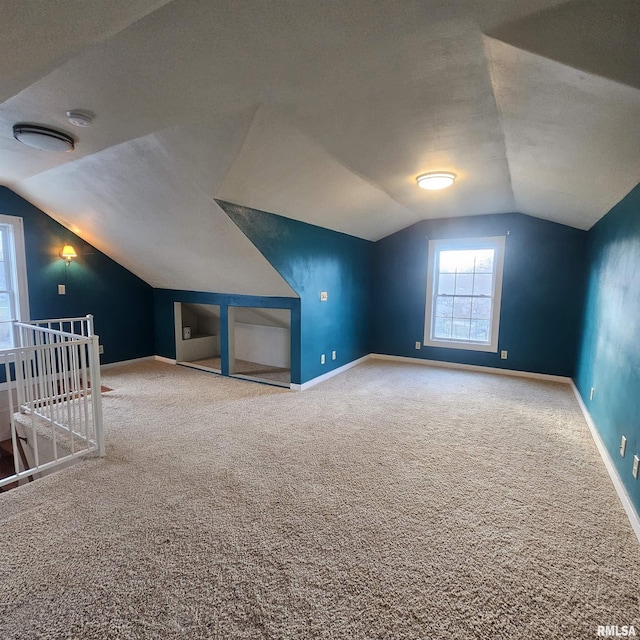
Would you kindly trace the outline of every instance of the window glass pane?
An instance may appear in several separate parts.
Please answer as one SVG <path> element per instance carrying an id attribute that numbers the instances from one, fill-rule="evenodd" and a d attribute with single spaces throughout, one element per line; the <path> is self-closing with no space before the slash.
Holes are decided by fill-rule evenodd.
<path id="1" fill-rule="evenodd" d="M 495 305 L 500 305 L 496 296 L 502 293 L 495 290 L 496 285 L 500 285 L 502 276 L 504 238 L 470 238 L 459 240 L 433 240 L 429 242 L 430 257 L 428 275 L 429 281 L 425 323 L 425 342 L 458 348 L 468 348 L 495 352 L 497 347 L 498 329 L 498 318 L 494 317 Z"/>
<path id="2" fill-rule="evenodd" d="M 11 311 L 9 294 L 0 294 L 0 322 L 10 321 L 14 318 L 11 317 Z"/>
<path id="3" fill-rule="evenodd" d="M 440 297 L 436 299 L 435 317 L 444 317 L 451 318 L 453 311 L 453 297 Z"/>
<path id="4" fill-rule="evenodd" d="M 482 274 L 478 273 L 473 276 L 474 281 L 473 284 L 473 295 L 492 295 L 493 274 Z"/>
<path id="5" fill-rule="evenodd" d="M 0 322 L 0 349 L 5 349 L 13 347 L 12 336 L 12 330 L 11 323 L 7 322 Z"/>
<path id="6" fill-rule="evenodd" d="M 437 294 L 440 295 L 445 294 L 449 295 L 453 295 L 455 291 L 455 281 L 456 277 L 455 274 L 440 274 L 438 280 L 438 289 Z"/>
<path id="7" fill-rule="evenodd" d="M 461 252 L 453 251 L 441 251 L 439 254 L 439 273 L 456 273 L 457 267 L 457 254 Z"/>
<path id="8" fill-rule="evenodd" d="M 455 289 L 455 295 L 471 295 L 473 292 L 473 288 L 474 274 L 456 274 Z"/>
<path id="9" fill-rule="evenodd" d="M 491 319 L 491 314 L 492 302 L 490 298 L 474 298 L 473 300 L 471 317 L 475 319 Z"/>
<path id="10" fill-rule="evenodd" d="M 475 250 L 453 250 L 449 251 L 440 251 L 440 273 L 473 273 L 475 261 Z"/>
<path id="11" fill-rule="evenodd" d="M 475 250 L 465 250 L 463 251 L 456 251 L 450 252 L 455 255 L 457 269 L 457 273 L 473 273 L 474 269 L 475 261 Z"/>
<path id="12" fill-rule="evenodd" d="M 452 325 L 452 339 L 460 339 L 469 340 L 470 334 L 470 320 L 454 319 Z"/>
<path id="13" fill-rule="evenodd" d="M 490 324 L 488 319 L 486 320 L 471 320 L 470 326 L 471 328 L 470 335 L 470 339 L 476 341 L 489 342 L 489 332 Z"/>
<path id="14" fill-rule="evenodd" d="M 471 318 L 471 298 L 467 297 L 453 297 L 453 317 L 458 319 L 463 318 L 467 319 Z"/>
<path id="15" fill-rule="evenodd" d="M 486 250 L 480 250 L 476 251 L 476 258 L 475 271 L 479 273 L 492 273 L 493 271 L 494 256 L 495 252 L 493 249 L 488 249 Z"/>
<path id="16" fill-rule="evenodd" d="M 449 318 L 435 318 L 434 327 L 434 338 L 447 339 L 451 339 L 451 334 L 452 320 Z"/>
<path id="17" fill-rule="evenodd" d="M 0 224 L 0 290 L 7 290 L 7 266 L 4 259 L 4 244 L 6 240 L 5 236 L 6 232 L 4 228 Z"/>
<path id="18" fill-rule="evenodd" d="M 19 290 L 18 279 L 26 278 L 23 261 L 16 253 L 16 240 L 19 240 L 22 247 L 22 231 L 20 223 L 14 217 L 1 215 L 0 220 L 0 349 L 7 349 L 12 347 L 13 341 L 13 328 L 11 322 L 20 319 Z M 26 289 L 26 280 L 20 284 Z M 16 261 L 20 259 L 20 265 Z"/>

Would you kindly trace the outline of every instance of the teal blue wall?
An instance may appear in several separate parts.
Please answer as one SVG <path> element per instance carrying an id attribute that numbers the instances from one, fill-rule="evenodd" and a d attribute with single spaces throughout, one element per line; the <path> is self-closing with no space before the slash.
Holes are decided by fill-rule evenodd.
<path id="1" fill-rule="evenodd" d="M 370 287 L 372 242 L 280 216 L 223 202 L 218 202 L 223 209 L 281 275 L 300 297 L 301 323 L 301 382 L 305 382 L 370 353 L 371 302 Z M 320 291 L 328 291 L 328 301 L 320 302 Z M 321 366 L 320 357 L 326 353 L 326 364 Z M 338 358 L 332 362 L 331 353 L 335 349 Z"/>
<path id="2" fill-rule="evenodd" d="M 640 184 L 589 231 L 589 268 L 582 340 L 577 379 L 577 386 L 636 509 L 640 514 L 640 480 L 635 480 L 631 474 L 634 454 L 640 454 Z M 628 437 L 626 455 L 623 459 L 619 453 L 621 435 Z M 589 400 L 591 386 L 595 389 L 593 401 Z"/>
<path id="3" fill-rule="evenodd" d="M 222 375 L 228 375 L 229 371 L 228 313 L 229 307 L 285 308 L 291 310 L 291 349 L 290 353 L 291 367 L 291 383 L 300 384 L 300 302 L 298 298 L 257 296 L 162 289 L 154 289 L 155 345 L 155 353 L 173 360 L 176 356 L 174 302 L 220 305 L 220 346 Z"/>
<path id="4" fill-rule="evenodd" d="M 152 355 L 154 346 L 153 327 L 153 294 L 150 286 L 7 188 L 0 186 L 0 214 L 23 218 L 31 319 L 71 317 L 93 314 L 95 318 L 95 329 L 104 347 L 103 364 Z M 72 244 L 78 254 L 68 268 L 58 254 L 66 242 Z M 66 295 L 57 295 L 58 284 L 66 284 Z"/>
<path id="5" fill-rule="evenodd" d="M 573 377 L 576 364 L 584 289 L 585 231 L 514 213 L 450 219 L 423 221 L 379 241 L 374 246 L 374 286 L 375 295 L 373 337 L 373 349 L 378 353 L 454 362 Z M 507 235 L 499 340 L 499 350 L 508 350 L 508 360 L 500 360 L 500 354 L 422 346 L 420 350 L 415 350 L 415 341 L 422 341 L 424 333 L 428 239 L 457 238 Z"/>

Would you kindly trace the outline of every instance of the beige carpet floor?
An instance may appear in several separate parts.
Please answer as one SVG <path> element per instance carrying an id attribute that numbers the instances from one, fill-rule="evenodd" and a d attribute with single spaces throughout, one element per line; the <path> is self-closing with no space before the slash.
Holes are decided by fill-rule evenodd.
<path id="1" fill-rule="evenodd" d="M 236 375 L 242 375 L 261 379 L 267 382 L 289 386 L 290 382 L 290 370 L 288 369 L 270 366 L 239 359 L 236 359 Z M 220 357 L 215 357 L 188 362 L 180 363 L 187 366 L 195 366 L 199 368 L 204 368 L 219 373 L 221 370 L 221 361 Z"/>
<path id="2" fill-rule="evenodd" d="M 233 639 L 445 639 L 596 638 L 597 624 L 640 625 L 640 550 L 568 385 L 372 360 L 301 394 L 151 361 L 109 369 L 103 383 L 115 389 L 103 397 L 108 455 L 0 495 L 0 639 L 50 639 L 226 638 Z"/>

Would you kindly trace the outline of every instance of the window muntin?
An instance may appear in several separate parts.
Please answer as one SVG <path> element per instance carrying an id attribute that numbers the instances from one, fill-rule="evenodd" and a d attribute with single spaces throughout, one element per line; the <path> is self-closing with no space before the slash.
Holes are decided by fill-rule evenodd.
<path id="1" fill-rule="evenodd" d="M 17 217 L 0 215 L 0 349 L 13 348 L 13 341 L 12 320 L 27 320 L 29 316 L 27 286 L 26 268 L 22 219 Z"/>
<path id="2" fill-rule="evenodd" d="M 500 237 L 458 240 L 430 240 L 429 245 L 429 260 L 424 345 L 435 346 L 497 352 L 497 347 L 505 237 Z"/>

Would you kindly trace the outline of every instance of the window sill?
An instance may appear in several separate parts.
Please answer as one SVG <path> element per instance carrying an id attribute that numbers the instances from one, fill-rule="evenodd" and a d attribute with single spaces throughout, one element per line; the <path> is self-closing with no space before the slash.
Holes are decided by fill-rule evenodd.
<path id="1" fill-rule="evenodd" d="M 466 350 L 497 353 L 498 349 L 497 345 L 468 342 L 456 341 L 447 341 L 425 340 L 423 346 Z"/>

